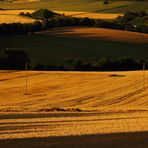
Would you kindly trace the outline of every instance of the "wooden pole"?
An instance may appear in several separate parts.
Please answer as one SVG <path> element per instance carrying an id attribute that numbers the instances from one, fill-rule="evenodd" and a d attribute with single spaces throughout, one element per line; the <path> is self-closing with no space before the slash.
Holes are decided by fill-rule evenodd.
<path id="1" fill-rule="evenodd" d="M 145 62 L 143 62 L 143 91 L 145 88 Z"/>
<path id="2" fill-rule="evenodd" d="M 25 95 L 28 95 L 28 63 L 26 63 L 25 66 L 25 70 L 26 74 L 25 79 Z"/>

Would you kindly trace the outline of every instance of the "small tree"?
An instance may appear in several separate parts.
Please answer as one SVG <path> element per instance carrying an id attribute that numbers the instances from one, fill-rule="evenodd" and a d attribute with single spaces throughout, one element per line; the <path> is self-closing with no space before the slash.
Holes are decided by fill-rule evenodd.
<path id="1" fill-rule="evenodd" d="M 103 5 L 109 4 L 109 0 L 104 0 L 103 3 Z"/>

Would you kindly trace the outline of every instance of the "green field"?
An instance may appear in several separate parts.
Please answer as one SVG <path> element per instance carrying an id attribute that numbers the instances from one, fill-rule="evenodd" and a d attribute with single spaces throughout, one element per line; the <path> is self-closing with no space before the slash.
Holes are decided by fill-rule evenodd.
<path id="1" fill-rule="evenodd" d="M 60 37 L 43 35 L 17 35 L 13 36 L 6 36 L 0 37 L 0 47 L 11 48 L 17 48 L 23 50 L 27 52 L 30 58 L 32 63 L 39 63 L 37 62 L 46 63 L 60 63 L 68 59 L 78 60 L 89 61 L 95 61 L 100 58 L 102 57 L 115 58 L 120 58 L 124 56 L 129 56 L 138 59 L 143 57 L 147 57 L 148 53 L 148 44 L 146 43 L 137 44 L 124 42 L 116 41 L 112 41 L 108 39 L 101 39 L 93 40 L 90 38 L 82 38 L 76 37 L 78 38 L 72 37 L 68 38 L 64 37 Z"/>
<path id="2" fill-rule="evenodd" d="M 28 1 L 26 0 L 26 2 L 12 2 L 13 3 L 7 2 L 0 2 L 0 8 L 7 9 L 35 9 L 44 8 L 48 8 L 52 10 L 56 10 L 79 11 L 96 12 L 109 13 L 123 13 L 127 11 L 138 11 L 143 10 L 148 11 L 148 0 L 143 1 L 129 0 L 113 0 L 109 2 L 111 3 L 107 5 L 103 5 L 103 2 L 100 0 L 99 1 L 95 0 L 70 0 L 72 1 L 66 0 L 44 0 L 31 2 L 27 2 Z"/>

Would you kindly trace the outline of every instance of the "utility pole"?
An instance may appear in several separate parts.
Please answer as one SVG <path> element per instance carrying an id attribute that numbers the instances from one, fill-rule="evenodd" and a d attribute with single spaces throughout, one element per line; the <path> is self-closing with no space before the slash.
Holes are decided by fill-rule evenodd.
<path id="1" fill-rule="evenodd" d="M 143 91 L 145 88 L 145 62 L 143 62 Z"/>
<path id="2" fill-rule="evenodd" d="M 26 73 L 25 78 L 25 95 L 28 95 L 28 63 L 26 61 L 25 68 L 25 75 Z"/>

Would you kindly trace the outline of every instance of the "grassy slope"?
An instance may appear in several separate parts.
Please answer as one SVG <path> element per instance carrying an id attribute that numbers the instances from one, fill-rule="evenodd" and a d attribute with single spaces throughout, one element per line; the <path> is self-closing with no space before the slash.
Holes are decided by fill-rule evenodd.
<path id="1" fill-rule="evenodd" d="M 111 3 L 111 4 L 103 6 L 102 2 L 100 0 L 100 2 L 93 0 L 70 0 L 72 1 L 66 0 L 41 0 L 43 1 L 31 2 L 32 3 L 27 2 L 15 3 L 0 2 L 0 8 L 13 9 L 37 9 L 42 7 L 43 8 L 47 7 L 51 9 L 52 10 L 59 10 L 78 11 L 85 11 L 94 12 L 113 13 L 123 13 L 130 10 L 131 11 L 147 10 L 148 5 L 148 1 L 139 2 L 137 1 L 116 1 Z"/>
<path id="2" fill-rule="evenodd" d="M 130 56 L 134 58 L 146 57 L 148 54 L 148 45 L 147 43 L 139 44 L 124 42 L 123 42 L 116 40 L 112 40 L 106 36 L 105 39 L 99 38 L 98 39 L 74 37 L 66 38 L 68 37 L 61 37 L 45 35 L 39 35 L 41 34 L 38 35 L 26 35 L 10 36 L 6 36 L 0 37 L 1 42 L 0 43 L 0 47 L 19 48 L 17 49 L 25 50 L 28 54 L 29 55 L 32 62 L 33 63 L 41 62 L 42 63 L 54 63 L 63 61 L 69 59 L 92 61 L 93 61 L 105 56 L 111 58 L 119 58 L 125 56 Z M 123 34 L 127 33 L 123 31 Z"/>

